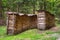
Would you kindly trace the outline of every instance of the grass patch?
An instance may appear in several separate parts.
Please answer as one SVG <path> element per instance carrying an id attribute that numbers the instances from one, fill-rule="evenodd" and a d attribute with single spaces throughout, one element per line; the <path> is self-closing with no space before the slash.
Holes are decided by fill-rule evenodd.
<path id="1" fill-rule="evenodd" d="M 53 36 L 49 36 L 49 34 L 59 33 L 60 35 L 60 31 L 56 32 L 48 31 L 50 30 L 45 31 L 42 33 L 38 33 L 39 30 L 36 29 L 28 30 L 24 32 L 17 35 L 12 36 L 6 35 L 6 26 L 2 26 L 1 28 L 0 26 L 0 40 L 56 40 L 57 38 Z"/>
<path id="2" fill-rule="evenodd" d="M 56 24 L 56 26 L 60 27 L 60 24 Z"/>

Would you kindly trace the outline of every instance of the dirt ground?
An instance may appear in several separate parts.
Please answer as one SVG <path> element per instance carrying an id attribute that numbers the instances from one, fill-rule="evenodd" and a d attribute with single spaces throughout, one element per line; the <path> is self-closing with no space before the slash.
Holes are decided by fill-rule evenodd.
<path id="1" fill-rule="evenodd" d="M 54 27 L 50 28 L 52 29 L 48 29 L 54 32 L 56 32 L 60 30 L 60 27 L 56 27 L 58 26 Z"/>
<path id="2" fill-rule="evenodd" d="M 47 31 L 58 32 L 60 31 L 60 27 L 56 27 L 58 26 L 54 27 L 53 27 L 48 30 L 37 30 L 37 33 L 45 33 Z"/>

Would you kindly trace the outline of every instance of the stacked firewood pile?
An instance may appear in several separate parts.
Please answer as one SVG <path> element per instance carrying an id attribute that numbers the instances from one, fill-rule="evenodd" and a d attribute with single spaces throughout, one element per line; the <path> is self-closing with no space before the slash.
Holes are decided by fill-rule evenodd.
<path id="1" fill-rule="evenodd" d="M 15 12 L 11 12 L 7 13 L 10 14 L 6 16 L 8 16 L 7 19 L 7 34 L 10 34 L 8 35 L 13 34 L 14 34 L 15 26 L 15 22 L 16 16 Z"/>
<path id="2" fill-rule="evenodd" d="M 48 29 L 55 26 L 55 18 L 54 20 L 55 16 L 54 15 L 47 11 L 43 10 L 38 10 L 38 14 L 37 17 L 38 23 L 37 21 L 38 25 L 38 29 L 42 29 L 43 30 Z"/>
<path id="3" fill-rule="evenodd" d="M 24 15 L 19 14 L 21 15 L 16 15 L 16 20 L 15 29 L 17 30 L 15 30 L 17 33 L 22 32 L 28 29 L 35 28 L 36 28 L 37 24 L 36 22 L 37 20 L 37 16 L 35 15 L 29 15 L 31 14 L 26 15 L 22 14 Z"/>
<path id="4" fill-rule="evenodd" d="M 55 16 L 52 14 L 48 12 L 46 14 L 46 28 L 48 29 L 55 26 Z M 48 15 L 48 16 L 47 17 L 47 15 Z"/>
<path id="5" fill-rule="evenodd" d="M 24 31 L 30 29 L 38 27 L 37 26 L 37 15 L 33 14 L 16 14 L 14 13 L 10 14 L 9 12 L 8 16 L 7 27 L 7 34 L 11 35 L 9 34 L 13 35 L 11 34 L 16 34 Z"/>
<path id="6" fill-rule="evenodd" d="M 37 15 L 35 14 L 24 14 L 13 12 L 7 12 L 8 16 L 7 17 L 7 34 L 11 35 L 20 33 L 26 30 L 34 28 L 41 29 L 43 30 L 48 29 L 55 26 L 55 22 L 54 18 L 55 18 L 53 14 L 52 14 L 47 11 L 42 10 L 37 12 L 39 13 Z"/>

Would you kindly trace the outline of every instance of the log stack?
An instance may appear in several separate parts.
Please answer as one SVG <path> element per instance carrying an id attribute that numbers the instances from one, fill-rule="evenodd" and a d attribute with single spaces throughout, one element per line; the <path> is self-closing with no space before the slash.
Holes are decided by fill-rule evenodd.
<path id="1" fill-rule="evenodd" d="M 36 28 L 37 24 L 36 22 L 37 20 L 37 16 L 36 15 L 28 14 L 27 15 L 23 14 L 24 15 L 18 14 L 20 15 L 16 15 L 16 25 L 15 29 L 16 27 L 16 32 L 15 30 L 16 34 L 24 31 L 32 28 Z"/>
<path id="2" fill-rule="evenodd" d="M 38 10 L 37 19 L 38 20 L 37 25 L 38 29 L 42 29 L 43 30 L 48 29 L 55 26 L 55 18 L 54 20 L 55 16 L 54 15 L 47 11 L 43 10 Z"/>
<path id="3" fill-rule="evenodd" d="M 14 12 L 8 12 L 7 25 L 7 34 L 10 35 L 17 34 L 29 29 L 36 28 L 37 26 L 37 15 L 33 14 L 22 14 L 20 13 L 18 14 Z"/>
<path id="4" fill-rule="evenodd" d="M 54 21 L 55 16 L 49 12 L 48 11 L 40 10 L 39 10 L 37 15 L 35 14 L 25 14 L 13 12 L 7 12 L 8 16 L 7 14 L 7 33 L 8 35 L 12 35 L 20 33 L 29 29 L 35 28 L 44 30 L 47 29 L 48 29 L 55 26 L 55 19 Z"/>
<path id="5" fill-rule="evenodd" d="M 15 26 L 16 16 L 16 12 L 7 12 L 8 16 L 7 14 L 8 18 L 7 16 L 7 34 L 9 35 L 13 35 L 15 30 Z"/>

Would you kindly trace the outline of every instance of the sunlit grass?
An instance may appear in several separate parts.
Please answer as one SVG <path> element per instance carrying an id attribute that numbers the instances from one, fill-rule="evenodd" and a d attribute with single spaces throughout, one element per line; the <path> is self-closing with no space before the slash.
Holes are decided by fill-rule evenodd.
<path id="1" fill-rule="evenodd" d="M 40 30 L 34 29 L 28 30 L 17 35 L 10 36 L 6 34 L 6 29 L 7 31 L 6 26 L 2 26 L 2 28 L 0 25 L 0 40 L 56 40 L 58 38 L 55 36 L 48 36 L 55 33 L 56 33 L 60 34 L 60 31 L 56 32 L 55 32 L 48 30 L 47 30 L 42 33 L 37 32 Z"/>

